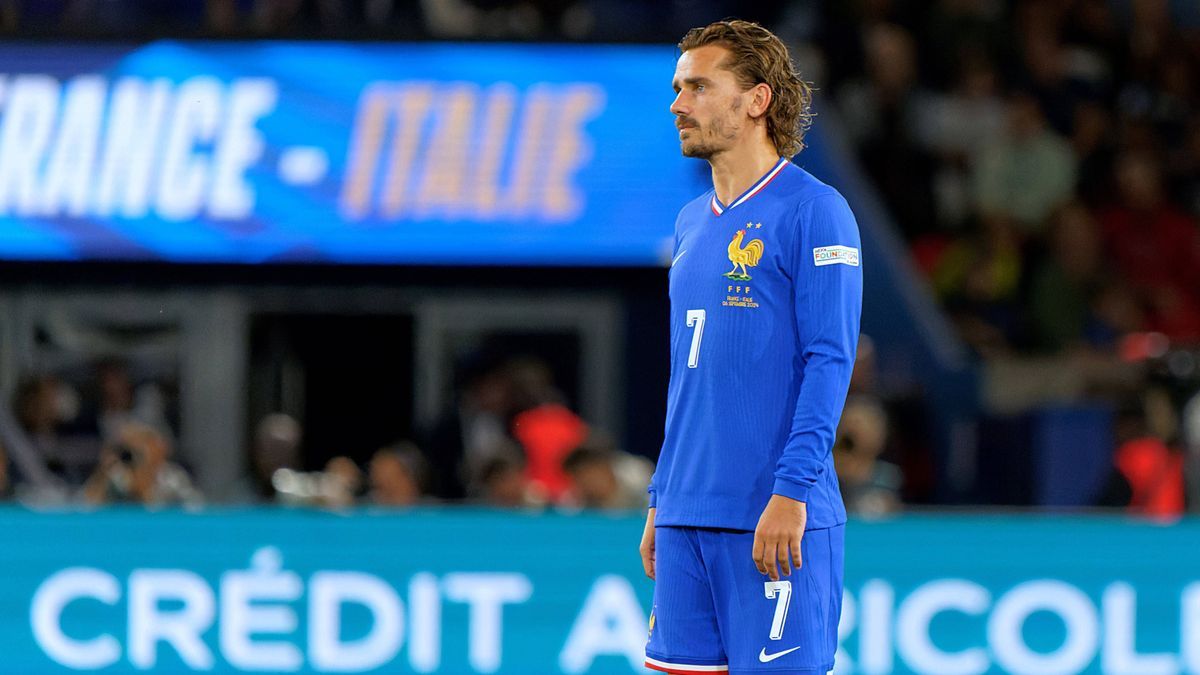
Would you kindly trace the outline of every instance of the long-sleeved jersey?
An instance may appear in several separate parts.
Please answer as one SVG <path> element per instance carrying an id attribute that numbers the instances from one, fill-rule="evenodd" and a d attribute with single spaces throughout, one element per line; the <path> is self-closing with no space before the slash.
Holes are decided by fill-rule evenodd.
<path id="1" fill-rule="evenodd" d="M 773 169 L 729 205 L 721 204 L 712 190 L 686 205 L 678 215 L 669 287 L 671 310 L 671 367 L 664 444 L 649 490 L 657 524 L 753 530 L 772 493 L 807 502 L 807 529 L 827 528 L 846 522 L 831 450 L 855 360 L 861 312 L 862 286 L 859 232 L 851 210 L 839 192 L 782 158 Z"/>

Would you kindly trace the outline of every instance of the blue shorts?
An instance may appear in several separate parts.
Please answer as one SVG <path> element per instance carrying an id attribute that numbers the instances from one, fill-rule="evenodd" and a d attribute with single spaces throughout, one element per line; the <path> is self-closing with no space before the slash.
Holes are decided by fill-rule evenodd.
<path id="1" fill-rule="evenodd" d="M 843 590 L 844 524 L 832 528 L 806 531 L 801 544 L 802 567 L 775 583 L 758 571 L 752 558 L 753 532 L 681 527 L 656 527 L 656 578 L 645 667 L 658 671 L 687 675 L 715 673 L 784 672 L 802 675 L 824 675 L 833 669 Z"/>

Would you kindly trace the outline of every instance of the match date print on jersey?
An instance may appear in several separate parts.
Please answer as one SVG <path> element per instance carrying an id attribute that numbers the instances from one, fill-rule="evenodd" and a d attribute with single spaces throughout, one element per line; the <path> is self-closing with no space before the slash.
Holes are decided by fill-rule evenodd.
<path id="1" fill-rule="evenodd" d="M 734 285 L 727 285 L 727 296 L 721 306 L 735 307 L 757 308 L 759 305 L 750 294 L 751 290 L 750 286 Z"/>

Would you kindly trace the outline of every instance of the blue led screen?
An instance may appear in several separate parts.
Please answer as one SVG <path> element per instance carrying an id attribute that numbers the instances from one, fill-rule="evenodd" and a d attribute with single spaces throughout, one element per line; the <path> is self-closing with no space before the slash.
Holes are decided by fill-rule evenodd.
<path id="1" fill-rule="evenodd" d="M 138 47 L 0 45 L 0 260 L 131 260 L 228 263 L 543 264 L 658 265 L 668 256 L 674 219 L 680 206 L 707 188 L 706 164 L 681 157 L 669 107 L 675 52 L 670 46 L 598 46 L 300 43 L 218 43 L 161 41 Z"/>

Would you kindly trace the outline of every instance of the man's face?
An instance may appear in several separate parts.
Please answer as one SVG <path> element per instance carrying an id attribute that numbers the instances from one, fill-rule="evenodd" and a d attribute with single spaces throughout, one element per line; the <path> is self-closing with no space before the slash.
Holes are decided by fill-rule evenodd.
<path id="1" fill-rule="evenodd" d="M 369 478 L 371 485 L 373 498 L 378 504 L 392 506 L 406 506 L 416 504 L 420 498 L 420 490 L 415 479 L 401 461 L 394 457 L 379 456 L 372 459 L 369 469 Z"/>
<path id="2" fill-rule="evenodd" d="M 675 115 L 683 156 L 708 159 L 735 145 L 749 119 L 746 110 L 747 100 L 731 71 L 720 66 L 729 53 L 723 46 L 708 45 L 685 51 L 678 60 L 673 80 L 673 87 L 677 94 L 670 110 Z"/>
<path id="3" fill-rule="evenodd" d="M 605 462 L 591 462 L 577 469 L 572 475 L 573 482 L 578 493 L 582 506 L 590 508 L 606 508 L 617 495 L 619 486 L 611 465 Z"/>

